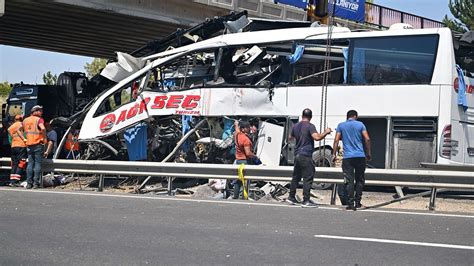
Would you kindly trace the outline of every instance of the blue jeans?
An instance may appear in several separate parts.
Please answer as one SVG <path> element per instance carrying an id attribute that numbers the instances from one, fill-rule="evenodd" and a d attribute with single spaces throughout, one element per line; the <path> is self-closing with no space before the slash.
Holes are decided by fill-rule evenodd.
<path id="1" fill-rule="evenodd" d="M 27 171 L 27 183 L 30 185 L 40 185 L 40 180 L 42 172 L 41 169 L 41 165 L 43 158 L 44 149 L 44 145 L 40 144 L 35 144 L 37 145 L 28 146 L 27 149 L 28 158 Z"/>

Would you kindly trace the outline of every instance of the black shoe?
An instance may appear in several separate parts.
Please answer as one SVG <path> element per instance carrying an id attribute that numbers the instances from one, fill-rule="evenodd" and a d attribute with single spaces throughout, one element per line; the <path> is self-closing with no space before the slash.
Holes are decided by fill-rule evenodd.
<path id="1" fill-rule="evenodd" d="M 33 187 L 33 185 L 31 184 L 27 184 L 26 189 L 32 189 Z"/>
<path id="2" fill-rule="evenodd" d="M 318 206 L 317 204 L 310 200 L 306 201 L 303 201 L 303 204 L 302 202 L 301 207 L 306 208 L 317 208 Z"/>
<path id="3" fill-rule="evenodd" d="M 11 187 L 20 187 L 20 184 L 17 182 L 12 182 L 8 185 Z"/>
<path id="4" fill-rule="evenodd" d="M 33 187 L 31 188 L 35 189 L 39 189 L 40 188 L 39 185 L 35 185 L 37 184 L 33 185 Z"/>
<path id="5" fill-rule="evenodd" d="M 355 208 L 358 209 L 365 207 L 359 202 L 356 202 L 355 204 Z"/>
<path id="6" fill-rule="evenodd" d="M 349 205 L 344 209 L 349 210 L 356 211 L 356 207 L 353 205 Z"/>
<path id="7" fill-rule="evenodd" d="M 285 202 L 289 203 L 291 205 L 301 204 L 300 203 L 296 198 L 292 198 L 290 197 L 286 199 Z"/>

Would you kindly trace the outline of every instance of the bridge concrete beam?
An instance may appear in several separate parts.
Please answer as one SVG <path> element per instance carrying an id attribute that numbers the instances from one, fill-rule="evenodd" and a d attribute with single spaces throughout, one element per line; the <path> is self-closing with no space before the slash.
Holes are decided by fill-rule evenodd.
<path id="1" fill-rule="evenodd" d="M 185 26 L 191 26 L 202 21 L 206 18 L 228 14 L 228 10 L 212 6 L 207 6 L 188 0 L 167 0 L 163 1 L 149 0 L 69 0 L 55 0 L 55 2 L 59 3 L 88 8 L 101 12 L 114 13 L 134 17 L 153 20 L 173 24 Z"/>
<path id="2" fill-rule="evenodd" d="M 0 44 L 80 55 L 93 57 L 108 58 L 114 58 L 117 51 L 130 53 L 152 40 L 160 39 L 176 31 L 177 28 L 187 28 L 202 22 L 207 18 L 229 14 L 229 12 L 247 10 L 251 16 L 273 19 L 282 19 L 303 20 L 305 16 L 304 11 L 286 6 L 273 4 L 272 0 L 124 0 L 55 0 L 47 1 L 25 0 L 7 0 L 5 4 L 5 14 L 0 17 Z"/>
<path id="3" fill-rule="evenodd" d="M 207 6 L 187 0 L 170 0 L 164 1 L 142 0 L 62 0 L 44 1 L 10 0 L 6 2 L 4 17 L 0 17 L 0 44 L 58 52 L 94 57 L 107 58 L 115 58 L 115 51 L 131 52 L 144 45 L 149 41 L 162 38 L 173 32 L 178 28 L 186 28 L 201 22 L 206 18 L 228 14 L 229 10 L 211 6 Z"/>

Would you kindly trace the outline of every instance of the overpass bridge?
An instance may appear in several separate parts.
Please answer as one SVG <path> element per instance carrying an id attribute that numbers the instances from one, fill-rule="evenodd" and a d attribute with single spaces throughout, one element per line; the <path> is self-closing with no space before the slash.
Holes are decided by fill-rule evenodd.
<path id="1" fill-rule="evenodd" d="M 107 58 L 115 58 L 114 51 L 131 52 L 144 45 L 150 40 L 159 39 L 173 32 L 178 28 L 188 28 L 203 21 L 207 18 L 225 15 L 232 11 L 240 11 L 247 10 L 249 16 L 271 19 L 302 21 L 306 20 L 306 11 L 289 6 L 276 4 L 271 0 L 165 0 L 161 1 L 149 0 L 58 0 L 44 1 L 22 0 L 6 0 L 4 14 L 0 19 L 0 44 L 94 57 Z M 366 19 L 370 23 L 365 25 L 353 24 L 348 26 L 355 27 L 364 27 L 368 25 L 380 27 L 385 27 L 394 22 L 403 22 L 404 18 L 409 23 L 415 24 L 415 27 L 430 27 L 442 25 L 441 23 L 412 15 L 370 4 L 366 12 Z"/>

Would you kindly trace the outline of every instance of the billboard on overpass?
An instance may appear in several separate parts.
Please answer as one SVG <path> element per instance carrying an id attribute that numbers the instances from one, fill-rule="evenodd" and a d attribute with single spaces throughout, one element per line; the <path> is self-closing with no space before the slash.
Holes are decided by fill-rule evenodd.
<path id="1" fill-rule="evenodd" d="M 358 22 L 365 22 L 365 0 L 328 0 L 328 9 L 329 11 L 333 10 L 334 3 L 336 7 L 334 16 L 341 18 L 350 20 Z M 274 0 L 275 3 L 285 4 L 299 8 L 306 9 L 308 6 L 308 4 L 317 5 L 317 3 L 322 1 L 304 0 Z"/>
<path id="2" fill-rule="evenodd" d="M 330 0 L 328 6 L 329 11 L 333 10 L 333 3 L 335 2 L 336 7 L 334 16 L 341 18 L 350 20 L 358 22 L 365 22 L 365 0 Z"/>

